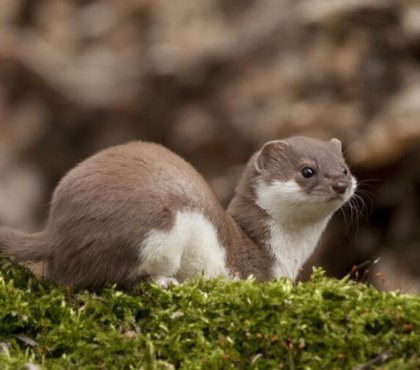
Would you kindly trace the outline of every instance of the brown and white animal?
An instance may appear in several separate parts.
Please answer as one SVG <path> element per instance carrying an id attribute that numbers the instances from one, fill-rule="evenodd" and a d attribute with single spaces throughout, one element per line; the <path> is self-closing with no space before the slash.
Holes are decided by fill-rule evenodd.
<path id="1" fill-rule="evenodd" d="M 75 167 L 62 179 L 54 193 L 48 222 L 45 230 L 34 234 L 28 234 L 0 226 L 0 254 L 18 261 L 45 261 L 47 279 L 92 290 L 113 283 L 126 290 L 146 279 L 153 279 L 163 286 L 203 274 L 207 277 L 221 276 L 246 278 L 251 275 L 261 281 L 279 277 L 296 278 L 299 269 L 312 253 L 332 214 L 351 198 L 356 188 L 356 180 L 351 174 L 342 156 L 341 143 L 336 139 L 322 141 L 304 137 L 292 137 L 287 139 L 269 142 L 249 160 L 227 212 L 223 209 L 215 195 L 201 175 L 188 163 L 172 152 L 159 145 L 145 142 L 134 142 L 110 148 L 98 153 Z"/>

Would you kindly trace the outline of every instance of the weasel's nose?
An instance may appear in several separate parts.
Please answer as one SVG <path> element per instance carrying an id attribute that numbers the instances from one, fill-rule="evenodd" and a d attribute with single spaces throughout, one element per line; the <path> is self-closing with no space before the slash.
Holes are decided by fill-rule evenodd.
<path id="1" fill-rule="evenodd" d="M 339 194 L 343 194 L 347 190 L 348 186 L 347 182 L 343 181 L 338 181 L 332 185 L 333 190 L 337 193 Z"/>

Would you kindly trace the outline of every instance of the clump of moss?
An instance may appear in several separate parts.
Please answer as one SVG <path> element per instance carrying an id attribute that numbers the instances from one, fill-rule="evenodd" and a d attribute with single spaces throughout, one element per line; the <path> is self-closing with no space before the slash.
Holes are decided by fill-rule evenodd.
<path id="1" fill-rule="evenodd" d="M 210 369 L 247 368 L 264 369 L 278 368 L 291 369 L 343 369 L 380 367 L 387 369 L 420 369 L 420 297 L 391 293 L 382 293 L 370 287 L 349 281 L 326 278 L 321 270 L 316 270 L 311 281 L 304 284 L 294 284 L 286 279 L 263 284 L 251 280 L 230 282 L 219 279 L 206 281 L 200 278 L 166 290 L 153 285 L 141 285 L 133 292 L 128 294 L 111 287 L 98 294 L 77 292 L 38 280 L 24 269 L 2 259 L 0 263 L 0 369 L 17 369 L 27 363 L 37 364 L 42 368 L 94 369 L 98 368 L 149 369 Z"/>

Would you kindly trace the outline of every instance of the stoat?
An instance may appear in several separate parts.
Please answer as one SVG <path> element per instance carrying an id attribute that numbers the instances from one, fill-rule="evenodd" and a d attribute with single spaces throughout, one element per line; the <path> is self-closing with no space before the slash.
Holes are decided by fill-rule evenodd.
<path id="1" fill-rule="evenodd" d="M 226 212 L 205 180 L 191 165 L 174 153 L 157 144 L 145 142 L 133 142 L 103 150 L 75 167 L 61 180 L 53 195 L 47 226 L 43 232 L 29 234 L 0 226 L 0 254 L 18 261 L 44 261 L 46 278 L 60 283 L 90 289 L 97 289 L 112 283 L 124 289 L 130 289 L 139 282 L 151 279 L 164 286 L 203 274 L 209 278 L 218 276 L 246 278 L 252 275 L 262 282 L 278 277 L 296 278 L 299 270 L 314 250 L 321 235 L 333 213 L 351 198 L 356 188 L 356 182 L 344 160 L 339 140 L 322 141 L 305 137 L 293 137 L 267 143 L 249 160 Z"/>

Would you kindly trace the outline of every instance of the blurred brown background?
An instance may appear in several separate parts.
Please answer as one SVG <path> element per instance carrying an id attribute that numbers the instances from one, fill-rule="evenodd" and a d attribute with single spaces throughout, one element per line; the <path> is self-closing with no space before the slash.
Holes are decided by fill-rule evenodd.
<path id="1" fill-rule="evenodd" d="M 39 230 L 45 221 L 51 191 L 64 173 L 82 159 L 102 148 L 135 139 L 161 142 L 186 158 L 206 177 L 225 205 L 229 201 L 244 162 L 266 141 L 290 135 L 303 134 L 321 138 L 339 137 L 347 149 L 346 156 L 361 184 L 359 193 L 365 201 L 365 207 L 359 204 L 359 215 L 352 223 L 349 209 L 336 215 L 311 263 L 324 266 L 330 276 L 342 276 L 359 264 L 359 278 L 367 278 L 380 288 L 420 292 L 420 3 L 415 0 L 178 0 L 174 1 L 156 0 L 0 0 L 0 223 L 28 230 Z M 379 259 L 377 264 L 363 263 Z"/>

